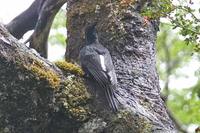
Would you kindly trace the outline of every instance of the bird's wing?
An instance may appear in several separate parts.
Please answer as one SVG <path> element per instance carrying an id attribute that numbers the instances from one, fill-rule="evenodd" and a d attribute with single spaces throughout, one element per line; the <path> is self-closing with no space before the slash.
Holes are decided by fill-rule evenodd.
<path id="1" fill-rule="evenodd" d="M 112 74 L 107 72 L 103 70 L 102 66 L 101 62 L 102 63 L 100 55 L 96 54 L 98 55 L 88 55 L 84 56 L 84 61 L 82 62 L 82 66 L 88 70 L 85 71 L 89 72 L 90 76 L 94 79 L 103 90 L 102 90 L 105 94 L 105 95 L 110 107 L 115 111 L 119 110 L 118 109 L 118 106 L 115 100 L 115 95 L 113 89 L 115 89 L 110 80 L 111 78 L 109 77 L 113 75 Z M 109 75 L 110 74 L 112 75 Z"/>
<path id="2" fill-rule="evenodd" d="M 92 77 L 96 79 L 101 85 L 101 86 L 105 86 L 102 84 L 110 84 L 108 79 L 109 79 L 107 74 L 106 73 L 103 69 L 101 64 L 100 57 L 99 55 L 86 55 L 83 60 L 82 63 L 83 68 L 88 69 L 85 71 L 88 71 Z"/>
<path id="3" fill-rule="evenodd" d="M 116 87 L 117 83 L 117 79 L 114 67 L 112 60 L 112 59 L 108 50 L 104 47 L 100 45 L 97 46 L 99 47 L 92 47 L 92 50 L 91 49 L 87 49 L 87 50 L 91 50 L 90 52 L 93 52 L 93 54 L 89 55 L 88 54 L 85 60 L 88 60 L 85 62 L 88 62 L 89 60 L 90 66 L 92 68 L 91 66 L 94 66 L 96 70 L 100 71 L 105 75 L 106 73 L 107 80 L 109 80 L 111 85 L 115 85 Z"/>
<path id="4" fill-rule="evenodd" d="M 104 56 L 105 58 L 105 66 L 106 64 L 107 73 L 109 77 L 110 81 L 112 85 L 117 85 L 117 79 L 114 65 L 113 64 L 112 59 L 110 55 L 109 51 L 107 51 Z"/>

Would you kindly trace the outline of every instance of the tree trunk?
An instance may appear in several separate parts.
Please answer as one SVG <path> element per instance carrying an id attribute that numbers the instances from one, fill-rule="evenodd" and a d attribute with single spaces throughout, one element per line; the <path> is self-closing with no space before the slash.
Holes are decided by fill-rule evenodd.
<path id="1" fill-rule="evenodd" d="M 132 127 L 130 132 L 175 132 L 175 128 L 173 123 L 169 117 L 166 110 L 167 110 L 160 96 L 159 78 L 156 69 L 155 46 L 156 34 L 158 28 L 154 20 L 146 22 L 142 16 L 133 8 L 136 3 L 122 3 L 122 1 L 116 1 L 112 4 L 110 0 L 100 0 L 98 1 L 85 0 L 81 1 L 68 3 L 67 14 L 68 43 L 65 57 L 68 60 L 78 61 L 79 52 L 84 43 L 84 30 L 87 25 L 91 23 L 98 22 L 97 26 L 100 42 L 107 48 L 108 48 L 112 56 L 116 71 L 118 80 L 117 98 L 119 99 L 123 109 L 128 109 L 131 116 Z M 129 130 L 125 129 L 115 131 L 114 129 L 108 131 L 112 132 L 125 132 Z M 127 121 L 120 124 L 131 124 Z"/>
<path id="2" fill-rule="evenodd" d="M 2 25 L 0 25 L 0 120 L 0 133 L 88 133 L 138 133 L 161 132 L 176 132 L 174 125 L 168 116 L 166 109 L 163 102 L 160 97 L 160 89 L 155 64 L 155 45 L 156 31 L 157 27 L 150 22 L 145 23 L 143 18 L 129 6 L 122 0 L 121 2 L 109 3 L 112 1 L 102 0 L 94 1 L 88 0 L 76 1 L 68 0 L 68 27 L 69 43 L 66 52 L 66 58 L 78 62 L 79 49 L 84 45 L 84 28 L 89 24 L 96 21 L 98 22 L 97 28 L 100 41 L 103 45 L 109 49 L 116 69 L 118 81 L 117 97 L 121 104 L 121 109 L 118 113 L 114 114 L 108 109 L 103 107 L 103 99 L 100 97 L 95 98 L 87 92 L 91 89 L 86 87 L 82 77 L 83 73 L 79 67 L 73 64 L 65 62 L 56 62 L 57 67 L 52 63 L 38 55 L 33 49 L 27 48 L 24 44 L 20 44 L 17 40 L 10 35 Z M 27 30 L 32 27 L 37 23 L 33 22 L 29 28 L 26 27 L 14 28 L 11 33 L 15 33 L 19 30 L 24 32 L 20 36 Z M 40 35 L 47 37 L 43 31 Z M 15 27 L 14 22 L 9 26 Z M 32 16 L 35 12 L 31 15 L 29 11 L 25 12 Z M 137 5 L 136 9 L 142 7 Z M 23 22 L 23 18 L 18 20 Z M 48 2 L 53 0 L 45 0 Z M 134 3 L 127 3 L 130 5 Z M 66 1 L 61 0 L 59 2 Z"/>

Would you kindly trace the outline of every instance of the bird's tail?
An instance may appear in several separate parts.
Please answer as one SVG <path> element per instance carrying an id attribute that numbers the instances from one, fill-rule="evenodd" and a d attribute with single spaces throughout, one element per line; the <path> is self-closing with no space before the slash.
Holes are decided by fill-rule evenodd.
<path id="1" fill-rule="evenodd" d="M 116 89 L 116 86 L 114 85 L 109 85 L 109 82 L 103 77 L 106 77 L 106 75 L 104 76 L 102 76 L 102 72 L 100 75 L 98 71 L 94 71 L 91 69 L 89 69 L 90 73 L 92 73 L 92 75 L 99 75 L 97 76 L 93 76 L 93 78 L 96 82 L 97 80 L 97 83 L 103 92 L 105 96 L 106 100 L 109 105 L 109 107 L 114 111 L 112 112 L 117 112 L 118 110 L 118 106 L 119 102 L 118 102 L 114 92 L 114 89 Z"/>
<path id="2" fill-rule="evenodd" d="M 109 86 L 109 88 L 108 86 L 106 90 L 105 88 L 105 95 L 107 100 L 110 107 L 113 111 L 113 112 L 117 112 L 118 110 L 118 104 L 114 91 L 115 87 L 113 86 Z"/>

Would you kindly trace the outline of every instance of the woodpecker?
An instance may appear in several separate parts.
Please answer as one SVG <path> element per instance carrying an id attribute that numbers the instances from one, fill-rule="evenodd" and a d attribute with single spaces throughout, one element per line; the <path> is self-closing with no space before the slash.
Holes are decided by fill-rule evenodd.
<path id="1" fill-rule="evenodd" d="M 80 60 L 82 68 L 86 75 L 88 75 L 94 82 L 98 84 L 100 91 L 105 95 L 107 103 L 112 110 L 112 111 L 117 112 L 118 110 L 118 103 L 115 95 L 114 90 L 117 86 L 117 79 L 114 67 L 110 53 L 99 41 L 96 29 L 96 23 L 93 23 L 86 27 L 85 32 L 85 41 L 86 39 L 85 45 L 80 51 Z"/>

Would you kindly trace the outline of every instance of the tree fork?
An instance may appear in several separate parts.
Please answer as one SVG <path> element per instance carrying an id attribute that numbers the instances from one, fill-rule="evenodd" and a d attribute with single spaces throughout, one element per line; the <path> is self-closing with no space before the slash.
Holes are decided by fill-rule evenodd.
<path id="1" fill-rule="evenodd" d="M 47 43 L 50 29 L 55 16 L 59 10 L 62 6 L 64 4 L 68 1 L 66 0 L 56 0 L 58 1 L 52 0 L 35 0 L 29 8 L 22 13 L 16 17 L 6 26 L 8 30 L 12 35 L 18 39 L 22 38 L 25 33 L 30 30 L 34 29 L 34 32 L 26 42 L 30 42 L 30 47 L 35 49 L 39 54 L 47 59 L 48 45 Z"/>

